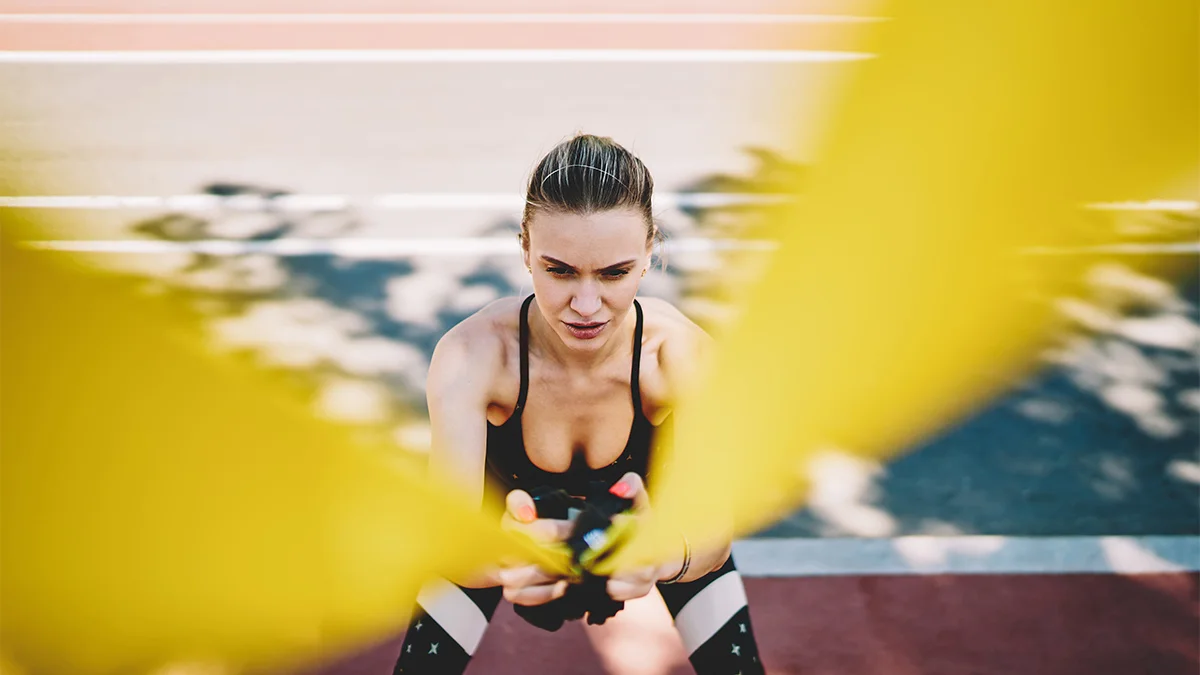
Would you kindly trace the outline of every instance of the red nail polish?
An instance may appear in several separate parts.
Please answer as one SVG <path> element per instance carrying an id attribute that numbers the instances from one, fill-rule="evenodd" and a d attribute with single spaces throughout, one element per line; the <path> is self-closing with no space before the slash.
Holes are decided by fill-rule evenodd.
<path id="1" fill-rule="evenodd" d="M 536 519 L 536 513 L 531 506 L 526 505 L 519 508 L 517 512 L 517 516 L 520 521 L 527 523 L 531 522 Z"/>
<path id="2" fill-rule="evenodd" d="M 630 490 L 630 486 L 627 483 L 619 482 L 610 487 L 610 493 L 622 498 L 625 498 L 628 494 Z"/>

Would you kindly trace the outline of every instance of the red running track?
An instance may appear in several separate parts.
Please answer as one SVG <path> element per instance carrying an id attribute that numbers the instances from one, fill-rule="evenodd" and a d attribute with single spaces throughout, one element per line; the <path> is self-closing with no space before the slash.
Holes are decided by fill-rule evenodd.
<path id="1" fill-rule="evenodd" d="M 764 664 L 771 675 L 1038 675 L 1065 674 L 1110 675 L 1194 675 L 1200 671 L 1200 573 L 1129 575 L 1101 574 L 755 578 L 745 580 Z M 663 614 L 654 618 L 654 628 L 638 627 L 635 634 L 615 626 L 590 638 L 578 622 L 552 634 L 529 627 L 503 603 L 467 673 L 473 674 L 559 673 L 565 675 L 616 675 L 650 673 L 685 675 L 691 672 L 683 660 L 682 650 Z M 308 671 L 304 675 L 389 675 L 402 640 L 401 636 L 352 656 Z M 627 664 L 605 666 L 596 645 L 614 647 Z"/>
<path id="2" fill-rule="evenodd" d="M 156 0 L 7 0 L 0 12 L 11 16 L 0 22 L 0 43 L 5 51 L 89 51 L 481 49 L 796 50 L 857 50 L 871 24 L 843 20 L 848 14 L 868 18 L 879 3 L 874 0 L 786 0 L 744 0 L 739 4 L 724 0 L 673 0 L 648 3 L 631 0 L 576 0 L 569 8 L 550 0 L 508 0 L 498 3 L 481 0 L 412 0 L 402 3 L 368 0 L 331 3 L 326 0 L 207 0 L 203 3 Z M 817 15 L 837 19 L 829 23 L 725 22 L 702 23 L 623 20 L 616 23 L 591 21 L 580 15 L 594 13 L 625 15 L 652 14 L 686 17 L 709 12 L 750 17 L 773 13 Z M 398 21 L 405 16 L 430 13 L 457 16 L 451 23 Z M 567 21 L 552 23 L 517 19 L 515 15 L 557 13 Z M 307 13 L 314 15 L 298 23 L 288 17 Z M 487 17 L 506 14 L 510 20 L 496 22 Z M 194 12 L 210 13 L 208 18 L 187 17 Z"/>
<path id="3" fill-rule="evenodd" d="M 1 10 L 8 13 L 165 13 L 169 14 L 214 13 L 252 14 L 259 13 L 297 14 L 302 13 L 526 13 L 730 13 L 809 13 L 839 15 L 869 15 L 877 12 L 886 4 L 880 0 L 710 0 L 573 0 L 569 5 L 559 0 L 431 0 L 305 0 L 205 0 L 201 1 L 161 0 L 4 0 Z"/>

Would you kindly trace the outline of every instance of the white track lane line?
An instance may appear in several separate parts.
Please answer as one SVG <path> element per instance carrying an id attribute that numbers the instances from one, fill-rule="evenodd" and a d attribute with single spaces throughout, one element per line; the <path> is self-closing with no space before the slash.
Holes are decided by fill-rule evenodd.
<path id="1" fill-rule="evenodd" d="M 380 50 L 257 50 L 33 51 L 0 51 L 0 63 L 25 63 L 93 65 L 104 64 L 301 64 L 324 63 L 672 63 L 846 63 L 873 58 L 872 54 L 862 52 L 805 50 L 638 49 L 449 49 Z"/>
<path id="2" fill-rule="evenodd" d="M 24 13 L 0 14 L 0 23 L 27 24 L 313 24 L 358 24 L 362 23 L 421 24 L 529 24 L 533 23 L 554 24 L 768 24 L 853 24 L 886 21 L 883 17 L 813 14 L 697 13 L 245 13 Z"/>
<path id="3" fill-rule="evenodd" d="M 1142 574 L 1200 572 L 1200 536 L 1071 536 L 1047 537 L 979 536 L 910 536 L 887 539 L 750 539 L 734 542 L 735 562 L 744 577 L 782 577 L 955 574 L 1074 574 L 1089 573 Z"/>

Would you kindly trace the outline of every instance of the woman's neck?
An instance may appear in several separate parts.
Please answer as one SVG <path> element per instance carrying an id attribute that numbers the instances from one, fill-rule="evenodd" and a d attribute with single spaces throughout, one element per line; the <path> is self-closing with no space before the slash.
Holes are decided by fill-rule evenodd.
<path id="1" fill-rule="evenodd" d="M 546 320 L 539 308 L 530 312 L 530 348 L 536 347 L 539 353 L 558 366 L 570 373 L 589 373 L 597 370 L 611 359 L 617 357 L 623 358 L 631 352 L 634 326 L 628 319 L 633 310 L 632 306 L 617 325 L 610 327 L 614 332 L 607 336 L 606 342 L 600 349 L 593 351 L 584 351 L 572 349 L 566 345 L 561 337 Z"/>

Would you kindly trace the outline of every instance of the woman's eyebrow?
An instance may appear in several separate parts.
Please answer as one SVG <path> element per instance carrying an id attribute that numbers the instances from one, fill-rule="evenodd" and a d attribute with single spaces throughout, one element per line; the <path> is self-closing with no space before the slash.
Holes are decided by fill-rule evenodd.
<path id="1" fill-rule="evenodd" d="M 577 271 L 575 267 L 562 261 L 546 255 L 541 255 L 540 259 L 549 264 L 569 269 L 573 271 Z M 630 259 L 607 266 L 596 271 L 601 272 L 613 270 L 630 266 L 636 263 L 638 259 Z"/>

